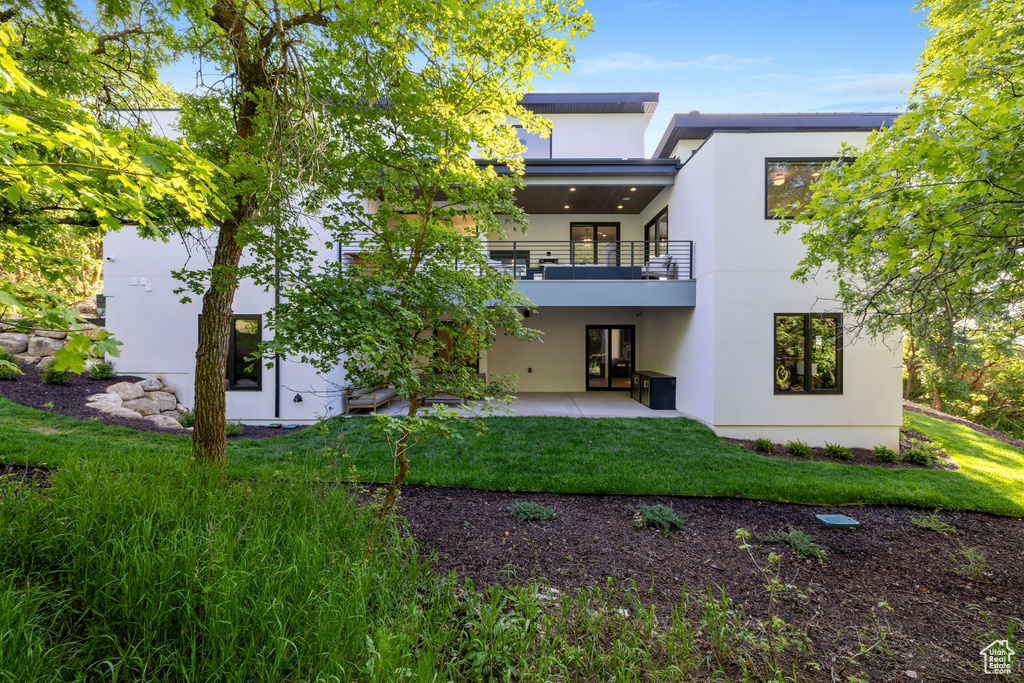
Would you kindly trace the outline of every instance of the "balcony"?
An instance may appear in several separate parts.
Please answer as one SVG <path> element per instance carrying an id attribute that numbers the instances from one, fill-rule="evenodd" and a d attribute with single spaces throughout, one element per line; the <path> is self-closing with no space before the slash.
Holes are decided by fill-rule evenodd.
<path id="1" fill-rule="evenodd" d="M 525 241 L 491 241 L 483 242 L 491 267 L 515 277 L 520 290 L 539 306 L 695 306 L 695 283 L 693 279 L 693 243 L 689 241 Z"/>

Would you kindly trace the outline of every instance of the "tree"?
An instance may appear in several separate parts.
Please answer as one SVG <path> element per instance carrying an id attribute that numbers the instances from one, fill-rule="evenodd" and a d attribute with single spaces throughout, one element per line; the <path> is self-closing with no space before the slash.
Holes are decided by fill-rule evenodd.
<path id="1" fill-rule="evenodd" d="M 404 12 L 378 11 L 364 18 L 366 29 L 360 49 L 348 67 L 320 86 L 335 94 L 331 110 L 332 138 L 339 142 L 324 187 L 336 197 L 323 221 L 334 245 L 356 245 L 355 256 L 324 264 L 314 252 L 290 253 L 281 265 L 282 303 L 267 320 L 275 335 L 265 346 L 266 353 L 294 355 L 328 373 L 343 359 L 348 382 L 355 386 L 393 385 L 410 406 L 404 418 L 378 417 L 378 425 L 393 447 L 394 475 L 382 509 L 387 513 L 409 469 L 408 450 L 417 440 L 433 434 L 452 435 L 450 410 L 423 411 L 425 402 L 441 393 L 477 400 L 506 396 L 514 386 L 514 377 L 483 379 L 476 369 L 477 354 L 487 348 L 497 333 L 533 339 L 537 334 L 523 327 L 521 308 L 529 305 L 510 276 L 490 268 L 481 238 L 499 236 L 507 223 L 527 220 L 511 193 L 523 174 L 522 148 L 509 121 L 515 119 L 534 132 L 545 130 L 546 122 L 518 104 L 533 76 L 567 68 L 572 58 L 571 40 L 587 33 L 591 21 L 579 2 L 557 3 L 446 0 L 428 3 L 401 3 Z M 277 273 L 267 269 L 261 277 L 268 286 Z M 325 52 L 317 57 L 327 63 L 336 62 L 334 55 Z M 497 173 L 496 164 L 509 168 L 509 174 Z M 477 163 L 477 154 L 494 163 Z"/>
<path id="2" fill-rule="evenodd" d="M 77 103 L 53 97 L 26 77 L 11 50 L 16 33 L 5 23 L 0 28 L 0 185 L 5 220 L 0 232 L 0 317 L 13 316 L 18 327 L 63 328 L 83 322 L 58 290 L 58 284 L 72 278 L 81 265 L 73 255 L 45 248 L 50 227 L 74 236 L 98 236 L 129 223 L 146 236 L 161 236 L 159 226 L 169 207 L 194 221 L 203 222 L 216 206 L 211 200 L 217 168 L 197 158 L 186 145 L 148 139 L 131 129 L 104 128 Z M 55 354 L 59 366 L 81 371 L 88 355 L 102 353 L 117 354 L 117 343 L 101 333 L 97 340 L 73 331 L 64 350 Z"/>
<path id="3" fill-rule="evenodd" d="M 890 128 L 871 133 L 863 150 L 845 149 L 840 154 L 857 158 L 854 163 L 835 163 L 825 169 L 804 212 L 794 222 L 806 227 L 802 238 L 809 252 L 794 276 L 806 280 L 824 269 L 838 280 L 840 303 L 869 334 L 906 330 L 929 347 L 951 346 L 983 321 L 998 320 L 1004 332 L 1020 335 L 1024 300 L 1024 230 L 1024 157 L 1019 153 L 1024 140 L 1024 111 L 1020 106 L 1024 85 L 1024 0 L 923 0 L 916 9 L 929 12 L 925 23 L 933 33 L 922 56 L 908 106 Z"/>

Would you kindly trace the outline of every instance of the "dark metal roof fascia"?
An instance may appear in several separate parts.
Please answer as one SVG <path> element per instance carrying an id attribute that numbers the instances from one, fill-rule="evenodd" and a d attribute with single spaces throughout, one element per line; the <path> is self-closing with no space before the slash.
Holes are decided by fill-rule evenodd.
<path id="1" fill-rule="evenodd" d="M 899 113 L 767 113 L 763 114 L 678 114 L 674 116 L 658 144 L 655 158 L 668 158 L 677 143 L 681 140 L 705 140 L 716 132 L 737 132 L 760 133 L 861 131 L 869 131 L 891 125 Z"/>
<path id="2" fill-rule="evenodd" d="M 526 160 L 525 176 L 550 176 L 569 175 L 573 176 L 590 175 L 646 175 L 675 175 L 683 163 L 675 158 L 666 159 L 558 159 Z M 509 173 L 507 166 L 487 160 L 477 160 L 478 165 L 493 165 L 497 173 Z"/>
<path id="3" fill-rule="evenodd" d="M 645 117 L 644 128 L 646 129 L 658 105 L 660 95 L 655 92 L 632 92 L 630 93 L 528 93 L 519 101 L 523 107 L 538 114 L 602 114 L 643 113 Z"/>

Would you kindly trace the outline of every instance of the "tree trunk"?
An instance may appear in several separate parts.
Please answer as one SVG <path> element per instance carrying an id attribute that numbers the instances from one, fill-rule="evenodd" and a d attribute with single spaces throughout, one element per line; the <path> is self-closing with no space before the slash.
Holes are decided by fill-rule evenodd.
<path id="1" fill-rule="evenodd" d="M 242 250 L 237 241 L 238 221 L 229 219 L 220 228 L 212 271 L 211 282 L 203 298 L 199 345 L 196 353 L 194 411 L 195 418 L 192 443 L 192 461 L 197 464 L 216 465 L 226 475 L 225 418 L 225 382 L 229 344 L 233 316 L 232 303 L 237 284 L 234 271 L 240 260 Z"/>

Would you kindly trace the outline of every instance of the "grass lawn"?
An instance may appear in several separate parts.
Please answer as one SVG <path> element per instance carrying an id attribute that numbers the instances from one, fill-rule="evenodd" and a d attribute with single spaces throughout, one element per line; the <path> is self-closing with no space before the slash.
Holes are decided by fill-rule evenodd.
<path id="1" fill-rule="evenodd" d="M 479 435 L 467 426 L 463 439 L 429 442 L 414 449 L 408 483 L 506 490 L 588 493 L 659 494 L 735 497 L 815 504 L 891 504 L 1024 515 L 1024 453 L 959 425 L 911 413 L 910 426 L 941 442 L 962 468 L 957 471 L 895 469 L 778 459 L 753 454 L 719 440 L 709 429 L 687 419 L 602 419 L 523 417 L 488 418 L 486 431 Z M 152 459 L 186 459 L 190 442 L 182 436 L 135 432 L 31 409 L 0 399 L 0 460 L 8 463 L 60 465 L 71 458 L 116 464 L 126 458 L 136 463 Z M 369 418 L 334 419 L 326 437 L 311 429 L 274 439 L 233 441 L 228 446 L 229 476 L 240 478 L 272 478 L 276 472 L 294 473 L 297 469 L 324 479 L 335 477 L 335 464 L 344 477 L 350 462 L 361 481 L 387 481 L 392 470 L 383 442 L 369 432 Z M 349 457 L 338 462 L 323 448 L 340 444 Z"/>

